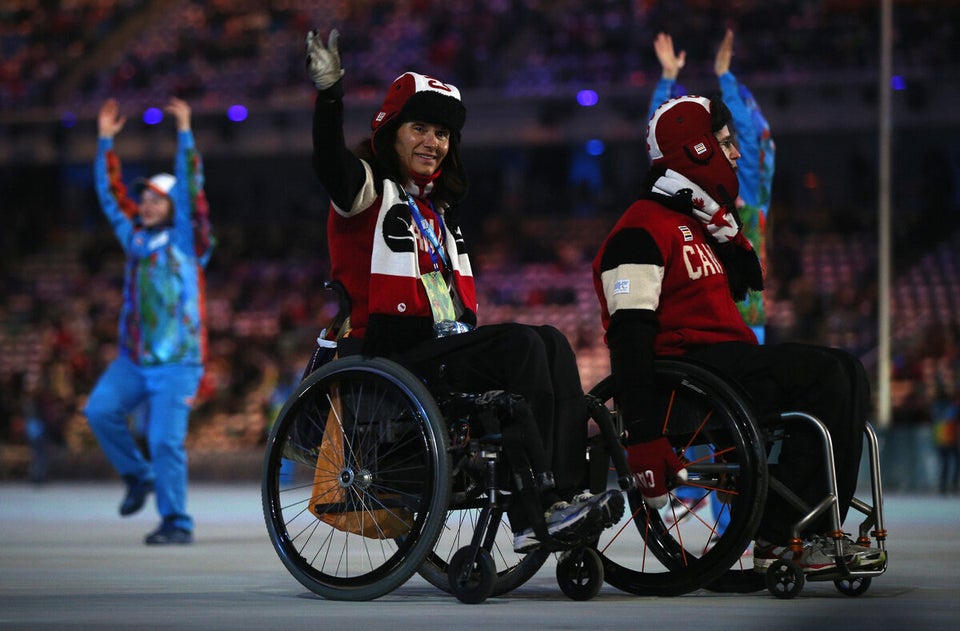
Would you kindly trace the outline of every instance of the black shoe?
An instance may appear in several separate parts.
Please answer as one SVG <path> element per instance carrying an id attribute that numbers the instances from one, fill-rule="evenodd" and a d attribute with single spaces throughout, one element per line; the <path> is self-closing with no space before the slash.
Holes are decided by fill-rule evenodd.
<path id="1" fill-rule="evenodd" d="M 124 479 L 127 485 L 127 492 L 119 508 L 119 512 L 121 516 L 129 516 L 141 510 L 146 502 L 147 497 L 154 489 L 154 480 L 142 480 L 132 476 L 125 476 Z"/>
<path id="2" fill-rule="evenodd" d="M 605 529 L 617 523 L 621 518 L 623 514 L 625 505 L 623 496 L 621 492 L 614 490 L 608 490 L 596 495 L 594 495 L 588 492 L 584 492 L 574 496 L 573 501 L 578 503 L 581 502 L 587 503 L 599 509 L 601 517 L 601 527 Z"/>
<path id="3" fill-rule="evenodd" d="M 193 536 L 191 531 L 176 527 L 167 522 L 163 522 L 157 530 L 145 537 L 145 544 L 152 545 L 183 544 L 189 544 L 193 543 Z"/>

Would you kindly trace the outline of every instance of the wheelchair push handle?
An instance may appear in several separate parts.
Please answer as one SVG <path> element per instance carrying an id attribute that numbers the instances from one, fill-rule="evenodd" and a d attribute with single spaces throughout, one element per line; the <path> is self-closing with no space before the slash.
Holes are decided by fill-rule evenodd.
<path id="1" fill-rule="evenodd" d="M 332 335 L 334 341 L 344 323 L 349 318 L 351 311 L 351 301 L 346 289 L 341 282 L 334 280 L 328 280 L 323 283 L 323 289 L 334 291 L 336 293 L 338 301 L 338 310 L 336 314 L 328 327 L 327 326 L 321 334 L 322 338 L 330 340 Z"/>
<path id="2" fill-rule="evenodd" d="M 345 323 L 350 319 L 351 303 L 345 287 L 339 281 L 328 280 L 323 283 L 324 289 L 330 290 L 336 293 L 338 301 L 338 311 L 329 325 L 322 330 L 316 341 L 316 347 L 302 374 L 301 381 L 321 366 L 329 362 L 336 356 L 338 349 L 338 339 Z"/>

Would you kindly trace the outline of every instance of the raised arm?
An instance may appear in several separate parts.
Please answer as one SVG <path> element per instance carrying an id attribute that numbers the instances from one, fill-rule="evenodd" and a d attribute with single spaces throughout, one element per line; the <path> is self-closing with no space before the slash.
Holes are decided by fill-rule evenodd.
<path id="1" fill-rule="evenodd" d="M 760 191 L 765 188 L 768 192 L 772 175 L 772 154 L 773 148 L 768 126 L 755 100 L 749 90 L 739 82 L 730 70 L 733 55 L 734 32 L 728 28 L 715 56 L 715 70 L 720 87 L 722 99 L 731 112 L 738 148 L 741 154 L 737 170 L 740 183 L 740 196 L 744 203 L 753 206 L 765 206 Z"/>
<path id="2" fill-rule="evenodd" d="M 119 105 L 116 99 L 111 98 L 104 102 L 98 114 L 98 136 L 101 138 L 107 138 L 112 140 L 123 128 L 127 119 L 125 115 L 120 114 Z"/>
<path id="3" fill-rule="evenodd" d="M 717 77 L 720 77 L 729 71 L 733 53 L 734 34 L 733 30 L 728 28 L 715 56 L 715 62 L 714 66 Z"/>
<path id="4" fill-rule="evenodd" d="M 175 201 L 178 215 L 183 221 L 182 228 L 185 240 L 189 237 L 193 242 L 193 251 L 203 266 L 208 262 L 214 243 L 211 233 L 208 203 L 204 192 L 205 180 L 202 158 L 196 147 L 195 140 L 192 130 L 192 109 L 186 101 L 173 97 L 163 109 L 174 118 L 178 141 L 178 147 L 175 168 L 178 184 Z M 179 223 L 178 230 L 182 227 Z"/>
<path id="5" fill-rule="evenodd" d="M 95 188 L 100 205 L 121 244 L 125 249 L 133 229 L 133 219 L 138 213 L 137 204 L 129 197 L 126 187 L 122 181 L 121 163 L 114 151 L 114 138 L 123 128 L 126 122 L 126 117 L 121 115 L 118 102 L 114 99 L 109 99 L 101 106 L 98 116 L 98 149 L 94 164 Z"/>
<path id="6" fill-rule="evenodd" d="M 335 29 L 330 32 L 327 44 L 323 43 L 318 31 L 311 31 L 306 37 L 306 61 L 308 73 L 317 89 L 313 120 L 313 165 L 315 173 L 329 194 L 332 202 L 343 211 L 349 211 L 354 199 L 364 183 L 366 172 L 364 165 L 346 146 L 343 130 L 343 71 L 338 47 L 339 33 Z"/>
<path id="7" fill-rule="evenodd" d="M 681 95 L 676 93 L 677 87 L 677 78 L 685 63 L 686 55 L 685 51 L 676 52 L 671 35 L 660 32 L 654 42 L 654 49 L 661 67 L 661 77 L 651 97 L 648 115 L 648 120 L 662 103 L 669 99 Z"/>

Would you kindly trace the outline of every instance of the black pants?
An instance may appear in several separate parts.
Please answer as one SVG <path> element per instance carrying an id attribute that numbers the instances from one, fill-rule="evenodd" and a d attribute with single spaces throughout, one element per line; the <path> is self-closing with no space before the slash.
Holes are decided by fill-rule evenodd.
<path id="1" fill-rule="evenodd" d="M 802 411 L 819 418 L 827 427 L 833 443 L 841 519 L 845 517 L 856 488 L 863 442 L 863 430 L 870 407 L 869 382 L 862 365 L 856 358 L 841 350 L 802 344 L 754 345 L 739 343 L 725 343 L 691 352 L 689 356 L 717 368 L 719 372 L 738 381 L 751 399 L 752 406 L 761 419 L 785 411 Z M 827 490 L 822 441 L 809 422 L 791 422 L 777 464 L 772 473 L 811 507 L 826 497 Z M 790 533 L 790 528 L 802 514 L 772 490 L 768 495 L 765 512 L 757 536 L 773 543 L 785 543 Z M 815 521 L 803 536 L 827 532 L 830 528 L 829 513 Z"/>
<path id="2" fill-rule="evenodd" d="M 491 390 L 501 390 L 522 396 L 532 408 L 540 435 L 525 437 L 526 452 L 535 472 L 552 471 L 560 498 L 566 499 L 583 484 L 586 476 L 586 407 L 575 356 L 565 336 L 555 327 L 506 323 L 480 327 L 468 333 L 425 341 L 396 358 L 429 381 L 440 381 L 458 391 L 480 393 Z M 523 517 L 511 510 L 510 517 L 514 531 L 523 530 Z"/>

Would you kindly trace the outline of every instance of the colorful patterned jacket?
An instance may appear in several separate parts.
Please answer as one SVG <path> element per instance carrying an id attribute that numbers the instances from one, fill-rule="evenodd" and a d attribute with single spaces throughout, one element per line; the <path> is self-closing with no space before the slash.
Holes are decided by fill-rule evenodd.
<path id="1" fill-rule="evenodd" d="M 112 139 L 100 138 L 95 163 L 95 187 L 101 207 L 122 246 L 127 257 L 118 343 L 120 354 L 143 366 L 167 364 L 202 364 L 206 356 L 205 278 L 203 269 L 208 261 L 214 244 L 210 231 L 208 204 L 203 190 L 204 180 L 202 162 L 190 131 L 179 131 L 175 168 L 176 183 L 170 193 L 173 206 L 173 222 L 149 229 L 140 225 L 138 205 L 130 198 L 122 181 L 120 161 L 114 152 Z"/>

